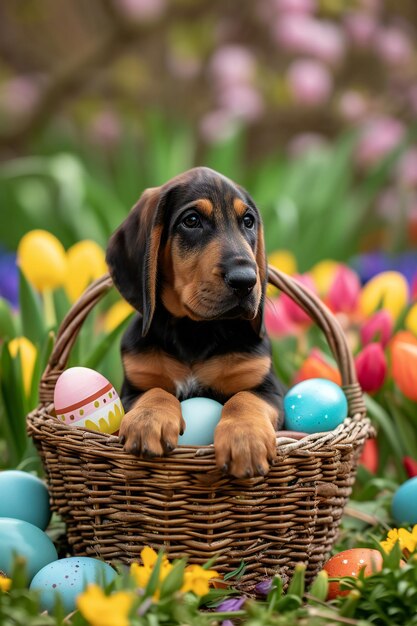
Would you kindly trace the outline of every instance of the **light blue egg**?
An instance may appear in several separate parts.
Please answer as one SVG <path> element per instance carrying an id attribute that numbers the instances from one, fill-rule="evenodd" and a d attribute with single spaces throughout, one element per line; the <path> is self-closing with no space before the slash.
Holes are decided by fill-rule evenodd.
<path id="1" fill-rule="evenodd" d="M 413 477 L 405 482 L 398 488 L 393 497 L 391 508 L 393 517 L 399 526 L 404 524 L 411 525 L 417 524 L 417 477 Z"/>
<path id="2" fill-rule="evenodd" d="M 30 590 L 37 590 L 40 594 L 40 604 L 42 610 L 53 611 L 58 595 L 67 614 L 76 609 L 76 597 L 91 583 L 96 583 L 102 586 L 108 585 L 117 575 L 116 571 L 108 564 L 95 558 L 85 557 L 71 557 L 61 559 L 47 565 L 40 570 L 33 579 L 30 585 Z"/>
<path id="3" fill-rule="evenodd" d="M 186 399 L 180 403 L 183 417 L 186 423 L 186 429 L 183 435 L 179 436 L 179 445 L 190 445 L 203 446 L 213 444 L 214 440 L 214 431 L 220 419 L 223 407 L 223 405 L 212 399 L 201 397 Z"/>
<path id="4" fill-rule="evenodd" d="M 30 523 L 44 530 L 47 528 L 51 517 L 51 511 L 49 501 L 49 493 L 46 486 L 43 481 L 33 475 L 26 472 L 14 470 L 4 471 L 0 473 L 0 517 L 16 518 Z"/>
<path id="5" fill-rule="evenodd" d="M 30 581 L 34 577 L 36 573 L 46 565 L 58 559 L 58 556 L 54 545 L 46 533 L 34 525 L 22 520 L 9 518 L 0 518 L 0 569 L 10 576 L 12 572 L 13 564 L 15 556 L 21 556 L 25 558 L 28 578 Z"/>
<path id="6" fill-rule="evenodd" d="M 289 390 L 284 399 L 285 429 L 304 432 L 308 434 L 333 430 L 347 417 L 348 407 L 346 398 L 342 389 L 335 383 L 325 379 L 316 378 L 302 381 Z"/>

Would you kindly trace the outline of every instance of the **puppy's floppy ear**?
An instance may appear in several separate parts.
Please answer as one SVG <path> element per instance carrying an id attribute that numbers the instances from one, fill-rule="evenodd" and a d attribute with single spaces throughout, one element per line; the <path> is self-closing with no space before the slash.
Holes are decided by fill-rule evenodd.
<path id="1" fill-rule="evenodd" d="M 163 217 L 166 194 L 161 187 L 148 189 L 144 192 L 137 203 L 131 210 L 127 218 L 111 237 L 107 249 L 106 259 L 114 284 L 123 297 L 136 309 L 142 314 L 142 330 L 143 336 L 148 332 L 155 308 L 158 255 L 163 227 Z"/>

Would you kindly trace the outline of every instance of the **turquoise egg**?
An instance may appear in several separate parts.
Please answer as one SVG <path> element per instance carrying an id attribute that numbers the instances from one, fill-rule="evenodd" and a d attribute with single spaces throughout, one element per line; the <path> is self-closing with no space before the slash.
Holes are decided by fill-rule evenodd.
<path id="1" fill-rule="evenodd" d="M 223 405 L 216 401 L 208 398 L 200 397 L 185 400 L 181 402 L 181 408 L 183 417 L 186 423 L 186 429 L 183 435 L 179 436 L 179 445 L 188 445 L 203 446 L 213 444 L 214 440 L 214 431 L 220 419 L 223 407 Z"/>
<path id="2" fill-rule="evenodd" d="M 288 430 L 300 431 L 308 434 L 333 430 L 347 418 L 348 407 L 346 398 L 342 389 L 335 383 L 325 379 L 316 378 L 300 382 L 288 391 L 284 399 L 285 427 Z"/>
<path id="3" fill-rule="evenodd" d="M 47 529 L 51 516 L 51 511 L 49 501 L 49 493 L 46 486 L 43 481 L 33 475 L 26 472 L 14 470 L 4 471 L 0 473 L 0 517 L 16 518 L 30 523 L 38 527 L 43 530 Z"/>
<path id="4" fill-rule="evenodd" d="M 33 579 L 30 585 L 30 590 L 35 590 L 39 592 L 41 609 L 49 612 L 53 611 L 58 595 L 66 613 L 70 613 L 76 609 L 76 598 L 85 589 L 88 584 L 96 583 L 103 587 L 113 581 L 117 574 L 115 570 L 108 564 L 95 558 L 85 557 L 71 557 L 61 559 L 47 565 L 40 570 Z"/>
<path id="5" fill-rule="evenodd" d="M 9 518 L 0 518 L 0 569 L 10 576 L 13 568 L 14 556 L 20 556 L 25 558 L 28 578 L 30 580 L 34 577 L 36 573 L 46 565 L 58 559 L 58 556 L 54 545 L 44 531 L 34 525 L 22 520 Z"/>
<path id="6" fill-rule="evenodd" d="M 391 508 L 393 517 L 399 526 L 404 524 L 411 525 L 417 524 L 417 477 L 413 477 L 405 482 L 398 488 L 393 497 Z"/>

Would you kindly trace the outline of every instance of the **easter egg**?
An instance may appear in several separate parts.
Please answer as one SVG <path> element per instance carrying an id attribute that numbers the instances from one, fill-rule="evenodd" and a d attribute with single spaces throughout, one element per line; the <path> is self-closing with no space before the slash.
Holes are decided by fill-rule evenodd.
<path id="1" fill-rule="evenodd" d="M 347 416 L 348 406 L 344 392 L 339 386 L 330 380 L 315 378 L 300 382 L 289 390 L 284 398 L 285 428 L 289 430 L 302 431 L 310 434 L 332 430 L 342 423 Z"/>
<path id="2" fill-rule="evenodd" d="M 43 481 L 33 475 L 26 472 L 14 470 L 0 472 L 0 517 L 5 517 L 19 519 L 30 523 L 38 527 L 44 531 L 48 525 L 51 517 L 51 512 L 49 502 L 49 493 L 47 488 Z"/>
<path id="3" fill-rule="evenodd" d="M 76 610 L 76 598 L 90 583 L 96 583 L 101 586 L 106 585 L 113 581 L 117 574 L 111 566 L 100 560 L 88 557 L 70 557 L 61 559 L 47 565 L 40 570 L 33 579 L 30 585 L 30 590 L 35 590 L 39 592 L 41 609 L 52 613 L 58 594 L 66 613 Z"/>
<path id="4" fill-rule="evenodd" d="M 381 553 L 377 549 L 361 548 L 354 548 L 338 553 L 329 559 L 323 568 L 331 578 L 339 578 L 349 576 L 357 577 L 363 568 L 366 576 L 381 570 L 383 561 Z M 329 582 L 329 586 L 327 600 L 333 599 L 339 596 L 348 595 L 349 589 L 341 590 L 339 583 L 335 582 Z"/>
<path id="5" fill-rule="evenodd" d="M 66 424 L 72 426 L 82 427 L 101 432 L 111 434 L 118 431 L 124 412 L 120 399 L 112 384 L 101 374 L 91 369 L 83 367 L 73 367 L 64 371 L 57 380 L 54 392 L 54 399 L 55 411 L 57 418 Z"/>
<path id="6" fill-rule="evenodd" d="M 178 443 L 181 445 L 190 445 L 203 446 L 212 444 L 214 440 L 214 431 L 220 419 L 223 407 L 223 405 L 216 401 L 208 398 L 200 397 L 185 400 L 181 402 L 181 406 L 182 414 L 186 424 L 186 428 L 184 434 L 179 437 Z"/>
<path id="7" fill-rule="evenodd" d="M 51 562 L 57 560 L 58 556 L 54 545 L 45 532 L 36 526 L 23 520 L 8 518 L 0 518 L 0 569 L 9 576 L 11 575 L 15 556 L 22 556 L 26 561 L 26 567 L 29 580 L 33 578 L 38 571 Z"/>
<path id="8" fill-rule="evenodd" d="M 398 488 L 393 497 L 391 507 L 393 517 L 399 526 L 404 525 L 413 525 L 417 524 L 417 477 L 413 477 L 405 482 Z"/>

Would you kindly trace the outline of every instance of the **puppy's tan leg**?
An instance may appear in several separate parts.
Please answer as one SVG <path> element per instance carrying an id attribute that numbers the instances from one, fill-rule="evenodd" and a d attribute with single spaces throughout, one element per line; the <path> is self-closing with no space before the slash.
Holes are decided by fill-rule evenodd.
<path id="1" fill-rule="evenodd" d="M 177 446 L 178 436 L 184 432 L 185 423 L 182 417 L 179 400 L 170 393 L 160 388 L 153 388 L 142 394 L 131 409 L 124 417 L 120 428 L 119 437 L 124 446 L 124 450 L 129 453 L 151 457 L 156 456 L 162 456 L 173 450 Z"/>
<path id="2" fill-rule="evenodd" d="M 278 416 L 278 410 L 260 397 L 248 391 L 243 391 L 234 395 L 224 406 L 221 419 L 215 430 L 214 443 L 216 458 L 216 463 L 218 467 L 236 477 L 249 477 L 266 474 L 276 455 L 276 439 L 275 428 Z"/>

